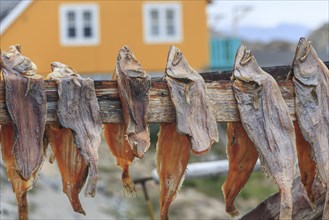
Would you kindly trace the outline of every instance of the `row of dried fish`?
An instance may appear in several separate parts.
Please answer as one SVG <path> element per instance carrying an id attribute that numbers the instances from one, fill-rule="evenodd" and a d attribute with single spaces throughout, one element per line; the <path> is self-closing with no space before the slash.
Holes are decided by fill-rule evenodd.
<path id="1" fill-rule="evenodd" d="M 88 178 L 85 195 L 95 196 L 98 176 L 97 163 L 97 154 L 102 128 L 99 108 L 92 79 L 83 79 L 73 68 L 58 62 L 51 63 L 52 71 L 47 78 L 56 82 L 58 89 L 57 115 L 59 120 L 58 124 L 46 125 L 46 114 L 47 104 L 44 79 L 36 73 L 36 65 L 28 58 L 22 55 L 20 46 L 16 45 L 1 54 L 1 66 L 5 81 L 6 103 L 13 124 L 3 125 L 1 131 L 2 137 L 1 144 L 8 177 L 13 186 L 19 208 L 19 219 L 26 219 L 28 215 L 28 206 L 26 192 L 32 187 L 44 160 L 46 149 L 49 143 L 52 150 L 51 163 L 56 159 L 62 178 L 63 190 L 68 196 L 74 211 L 85 214 L 78 195 Z M 177 110 L 177 132 L 174 124 L 163 124 L 159 132 L 158 155 L 158 169 L 163 181 L 161 181 L 161 216 L 166 219 L 170 204 L 182 182 L 189 156 L 190 145 L 193 152 L 198 155 L 207 152 L 214 141 L 218 141 L 217 126 L 207 100 L 204 79 L 190 67 L 178 48 L 172 47 L 169 53 L 166 78 Z M 122 104 L 124 124 L 104 124 L 105 137 L 111 151 L 116 158 L 118 166 L 122 168 L 122 179 L 124 188 L 128 195 L 134 194 L 135 188 L 129 173 L 129 166 L 135 157 L 142 158 L 150 145 L 150 139 L 146 116 L 149 106 L 149 92 L 151 85 L 151 79 L 142 68 L 129 48 L 125 46 L 119 52 L 116 68 L 113 78 L 118 81 L 119 96 Z M 185 120 L 185 112 L 189 112 L 189 117 Z M 177 176 L 177 166 L 179 166 L 179 176 Z M 183 153 L 175 153 L 182 149 Z M 168 146 L 172 148 L 168 153 Z"/>
<path id="2" fill-rule="evenodd" d="M 314 49 L 306 38 L 301 38 L 298 44 L 290 73 L 288 78 L 293 80 L 295 95 L 297 121 L 293 124 L 277 84 L 273 77 L 261 69 L 251 52 L 241 45 L 236 56 L 232 79 L 234 80 L 233 89 L 238 106 L 241 122 L 229 123 L 227 131 L 228 139 L 227 153 L 229 160 L 229 170 L 228 177 L 223 186 L 223 190 L 226 203 L 226 211 L 235 217 L 238 213 L 234 205 L 234 199 L 248 180 L 258 157 L 260 158 L 264 172 L 271 177 L 279 188 L 281 198 L 280 219 L 291 219 L 293 207 L 291 190 L 295 175 L 296 149 L 301 180 L 309 198 L 310 205 L 314 208 L 316 202 L 312 190 L 313 181 L 318 177 L 326 191 L 322 219 L 329 219 L 329 206 L 328 202 L 329 194 L 329 157 L 329 73 L 328 69 L 318 57 Z"/>
<path id="3" fill-rule="evenodd" d="M 56 159 L 62 178 L 63 190 L 67 195 L 75 211 L 85 214 L 79 200 L 78 195 L 89 176 L 86 188 L 85 195 L 95 196 L 98 176 L 97 161 L 98 157 L 97 150 L 101 140 L 102 127 L 99 108 L 94 88 L 94 82 L 89 79 L 84 79 L 74 70 L 63 64 L 56 62 L 51 64 L 52 71 L 47 78 L 56 81 L 59 95 L 57 115 L 60 123 L 46 126 L 47 103 L 44 79 L 36 73 L 36 65 L 28 58 L 22 55 L 20 46 L 12 46 L 10 50 L 1 54 L 2 70 L 5 81 L 6 103 L 13 124 L 2 125 L 1 132 L 1 142 L 3 159 L 6 165 L 8 178 L 14 184 L 19 183 L 20 187 L 13 187 L 17 198 L 19 208 L 19 219 L 27 219 L 28 207 L 26 199 L 26 191 L 31 188 L 44 161 L 46 149 L 49 143 L 53 151 L 52 161 Z M 23 205 L 21 201 L 25 201 Z"/>
<path id="4" fill-rule="evenodd" d="M 315 51 L 306 39 L 301 39 L 298 45 L 291 73 L 296 88 L 296 110 L 299 123 L 295 122 L 295 129 L 275 79 L 260 68 L 250 51 L 243 46 L 238 49 L 232 78 L 234 81 L 233 88 L 242 122 L 229 123 L 227 132 L 228 138 L 227 152 L 229 160 L 229 174 L 223 188 L 227 212 L 234 216 L 238 214 L 233 201 L 249 177 L 259 156 L 265 172 L 271 176 L 280 189 L 281 197 L 280 219 L 292 218 L 292 207 L 291 188 L 294 177 L 296 157 L 295 153 L 296 143 L 301 177 L 311 202 L 315 202 L 310 188 L 317 173 L 328 192 L 328 132 L 328 101 L 329 91 L 328 70 L 317 57 Z M 97 150 L 100 142 L 101 124 L 98 105 L 92 81 L 81 77 L 75 70 L 61 63 L 54 62 L 48 78 L 57 82 L 59 95 L 58 110 L 59 125 L 45 125 L 45 99 L 43 81 L 36 73 L 36 66 L 27 58 L 21 55 L 19 47 L 11 47 L 11 50 L 2 54 L 4 75 L 6 84 L 6 98 L 8 109 L 13 121 L 13 126 L 7 124 L 2 130 L 2 149 L 8 176 L 12 183 L 20 181 L 20 185 L 14 187 L 20 209 L 20 218 L 27 218 L 27 209 L 26 192 L 40 169 L 44 156 L 45 149 L 49 141 L 61 173 L 63 182 L 63 190 L 68 196 L 75 211 L 85 214 L 79 200 L 78 195 L 89 175 L 85 195 L 95 196 L 97 178 Z M 180 50 L 172 46 L 169 52 L 165 75 L 172 101 L 176 111 L 176 123 L 162 123 L 158 134 L 157 153 L 157 168 L 160 179 L 160 211 L 161 219 L 168 219 L 169 208 L 183 181 L 191 150 L 194 154 L 198 155 L 208 152 L 214 141 L 218 141 L 217 125 L 210 107 L 203 78 L 191 68 Z M 104 124 L 104 134 L 109 147 L 122 171 L 122 180 L 127 195 L 134 195 L 135 188 L 128 169 L 135 157 L 142 158 L 150 145 L 150 141 L 146 116 L 149 105 L 149 93 L 151 80 L 129 48 L 126 46 L 120 49 L 114 74 L 112 78 L 118 81 L 119 96 L 122 104 L 124 124 Z M 328 196 L 327 194 L 323 217 L 328 216 Z M 31 139 L 38 142 L 31 149 L 25 145 Z M 320 103 L 318 98 L 327 100 Z"/>

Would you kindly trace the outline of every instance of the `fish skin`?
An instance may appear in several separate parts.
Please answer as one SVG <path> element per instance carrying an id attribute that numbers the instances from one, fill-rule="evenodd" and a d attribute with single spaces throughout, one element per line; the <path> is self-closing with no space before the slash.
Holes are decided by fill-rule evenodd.
<path id="1" fill-rule="evenodd" d="M 312 149 L 310 143 L 305 140 L 302 134 L 297 119 L 294 123 L 296 138 L 297 153 L 298 159 L 298 164 L 300 172 L 301 180 L 305 188 L 312 207 L 314 209 L 315 204 L 315 200 L 314 195 L 312 190 L 312 186 L 315 178 L 316 172 L 316 166 L 315 162 L 312 157 Z"/>
<path id="2" fill-rule="evenodd" d="M 218 142 L 219 138 L 216 121 L 212 112 L 206 92 L 206 85 L 201 75 L 191 68 L 188 63 L 181 50 L 171 45 L 169 52 L 165 74 L 165 78 L 171 95 L 171 99 L 174 105 L 176 113 L 177 128 L 176 128 L 179 133 L 187 135 L 191 143 L 191 149 L 194 154 L 199 155 L 208 152 L 211 146 L 214 142 Z"/>
<path id="3" fill-rule="evenodd" d="M 28 210 L 27 191 L 33 187 L 33 176 L 28 181 L 22 180 L 20 176 L 16 173 L 16 164 L 15 159 L 12 153 L 14 144 L 14 128 L 12 124 L 1 125 L 1 145 L 2 159 L 4 162 L 6 169 L 7 176 L 12 185 L 13 191 L 16 196 L 16 200 L 18 208 L 18 218 L 21 220 L 28 220 Z"/>
<path id="4" fill-rule="evenodd" d="M 280 215 L 280 219 L 292 219 L 292 200 L 291 189 L 294 177 L 296 160 L 295 150 L 296 148 L 294 127 L 287 108 L 279 88 L 274 78 L 259 67 L 256 60 L 249 50 L 246 50 L 245 46 L 241 45 L 236 55 L 233 74 L 234 81 L 233 85 L 233 89 L 238 105 L 241 121 L 249 137 L 255 145 L 259 154 L 262 166 L 268 175 L 272 177 L 274 181 L 279 188 L 281 197 Z"/>
<path id="5" fill-rule="evenodd" d="M 309 41 L 305 38 L 300 38 L 295 54 L 292 67 L 293 81 L 295 88 L 295 93 L 296 113 L 301 131 L 306 141 L 310 143 L 312 147 L 313 158 L 316 164 L 316 171 L 320 180 L 327 190 L 323 215 L 323 219 L 329 219 L 329 70 L 318 57 L 316 52 Z"/>
<path id="6" fill-rule="evenodd" d="M 76 85 L 80 87 L 81 87 L 81 85 L 77 79 L 81 79 L 82 78 L 78 73 L 78 72 L 69 66 L 59 62 L 52 62 L 51 65 L 52 72 L 47 75 L 47 79 L 50 80 L 58 80 L 62 78 L 71 78 Z"/>
<path id="7" fill-rule="evenodd" d="M 240 214 L 239 213 L 234 204 L 235 199 L 248 180 L 254 168 L 258 158 L 258 153 L 253 143 L 249 138 L 246 132 L 243 127 L 241 122 L 231 122 L 227 124 L 227 155 L 229 162 L 229 169 L 227 177 L 222 187 L 222 189 L 226 206 L 226 212 L 230 214 L 232 218 Z"/>
<path id="8" fill-rule="evenodd" d="M 116 159 L 116 163 L 122 170 L 122 181 L 125 195 L 130 196 L 135 196 L 135 186 L 129 173 L 129 167 L 132 163 L 135 157 L 135 156 L 128 142 L 125 138 L 126 130 L 124 124 L 114 123 L 112 124 L 104 124 L 104 135 L 109 148 L 112 153 Z"/>
<path id="9" fill-rule="evenodd" d="M 85 184 L 88 174 L 88 166 L 84 159 L 81 155 L 77 147 L 74 143 L 73 135 L 70 129 L 61 127 L 61 126 L 55 124 L 51 125 L 47 125 L 46 131 L 45 135 L 50 145 L 58 166 L 62 179 L 63 192 L 67 195 L 74 211 L 84 215 L 87 215 L 81 204 L 79 198 L 79 194 L 81 190 Z"/>
<path id="10" fill-rule="evenodd" d="M 187 137 L 177 132 L 175 123 L 162 123 L 158 134 L 157 149 L 157 169 L 158 175 L 160 179 L 160 220 L 167 220 L 170 206 L 176 196 L 177 192 L 182 184 L 185 176 L 186 170 L 190 155 L 190 143 Z"/>
<path id="11" fill-rule="evenodd" d="M 20 53 L 20 47 L 16 46 L 11 46 L 9 51 L 1 52 L 2 62 L 2 70 L 5 81 L 6 99 L 7 108 L 14 125 L 14 141 L 13 154 L 17 164 L 16 166 L 18 174 L 23 180 L 28 181 L 31 177 L 35 178 L 38 172 L 41 168 L 44 160 L 45 151 L 43 141 L 43 136 L 46 124 L 47 102 L 44 80 L 41 75 L 36 74 L 37 67 L 31 60 Z"/>
<path id="12" fill-rule="evenodd" d="M 85 191 L 85 197 L 89 196 L 94 197 L 96 193 L 96 189 L 98 178 L 99 178 L 97 165 L 98 159 L 98 149 L 101 141 L 102 125 L 100 114 L 100 110 L 97 99 L 93 80 L 80 77 L 78 73 L 72 74 L 63 77 L 63 72 L 69 72 L 73 69 L 66 70 L 61 70 L 61 68 L 69 68 L 64 63 L 62 66 L 57 65 L 55 69 L 53 64 L 52 67 L 53 72 L 49 74 L 48 78 L 52 77 L 53 80 L 55 80 L 58 87 L 58 94 L 59 96 L 57 113 L 61 126 L 71 129 L 74 138 L 74 142 L 79 149 L 81 154 L 86 161 L 89 167 L 87 185 Z M 59 70 L 59 74 L 53 73 Z"/>
<path id="13" fill-rule="evenodd" d="M 150 146 L 150 138 L 147 120 L 147 115 L 149 104 L 149 91 L 151 87 L 151 77 L 147 75 L 130 49 L 126 45 L 119 50 L 119 54 L 117 60 L 115 72 L 113 79 L 117 79 L 119 95 L 122 106 L 124 123 L 126 127 L 126 133 L 128 142 L 137 158 L 142 158 Z"/>

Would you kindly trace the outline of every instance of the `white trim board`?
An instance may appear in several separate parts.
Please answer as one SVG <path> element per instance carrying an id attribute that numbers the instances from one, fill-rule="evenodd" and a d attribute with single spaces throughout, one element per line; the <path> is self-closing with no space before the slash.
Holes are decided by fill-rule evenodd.
<path id="1" fill-rule="evenodd" d="M 20 1 L 12 10 L 3 20 L 0 24 L 0 35 L 2 35 L 10 26 L 26 9 L 33 1 L 34 0 L 22 0 L 24 1 Z"/>
<path id="2" fill-rule="evenodd" d="M 177 1 L 159 2 L 151 2 L 147 1 L 142 5 L 143 19 L 143 28 L 144 42 L 147 44 L 156 44 L 181 43 L 183 40 L 183 12 L 181 3 Z M 173 25 L 175 29 L 175 34 L 169 36 L 166 30 L 167 23 L 165 14 L 166 10 L 171 10 L 174 12 L 175 16 L 173 21 Z M 153 9 L 158 12 L 158 22 L 159 32 L 157 36 L 152 36 L 151 29 L 151 25 L 152 19 L 150 13 Z"/>
<path id="3" fill-rule="evenodd" d="M 69 3 L 69 4 L 64 3 L 59 6 L 59 11 L 58 15 L 59 19 L 59 32 L 60 44 L 63 46 L 94 46 L 99 45 L 100 41 L 100 22 L 99 7 L 97 3 L 89 3 L 73 4 Z M 90 39 L 83 36 L 83 19 L 82 14 L 85 10 L 92 14 L 91 27 L 93 35 Z M 76 36 L 71 39 L 67 37 L 68 31 L 67 33 L 68 23 L 66 16 L 68 12 L 72 12 L 76 15 L 76 19 L 74 23 L 74 26 L 76 30 Z"/>

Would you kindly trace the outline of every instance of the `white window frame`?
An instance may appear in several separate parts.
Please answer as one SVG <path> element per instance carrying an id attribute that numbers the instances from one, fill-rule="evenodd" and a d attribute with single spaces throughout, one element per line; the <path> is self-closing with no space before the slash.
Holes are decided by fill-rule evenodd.
<path id="1" fill-rule="evenodd" d="M 143 26 L 144 42 L 148 44 L 169 43 L 178 43 L 182 42 L 183 38 L 183 31 L 182 18 L 183 16 L 181 2 L 167 2 L 169 3 L 161 2 L 147 2 L 143 4 Z M 168 9 L 174 11 L 175 19 L 174 18 L 175 35 L 168 35 L 166 30 L 167 26 L 166 22 L 166 12 Z M 159 21 L 159 36 L 153 36 L 151 32 L 151 13 L 152 9 L 158 11 Z"/>
<path id="2" fill-rule="evenodd" d="M 99 8 L 97 4 L 91 3 L 86 4 L 64 4 L 60 5 L 59 10 L 59 17 L 60 41 L 61 45 L 66 46 L 91 46 L 98 45 L 100 42 L 99 14 Z M 91 25 L 93 36 L 88 38 L 83 36 L 83 11 L 89 11 L 92 15 Z M 76 25 L 76 38 L 68 38 L 68 26 L 67 13 L 71 11 L 75 13 Z"/>

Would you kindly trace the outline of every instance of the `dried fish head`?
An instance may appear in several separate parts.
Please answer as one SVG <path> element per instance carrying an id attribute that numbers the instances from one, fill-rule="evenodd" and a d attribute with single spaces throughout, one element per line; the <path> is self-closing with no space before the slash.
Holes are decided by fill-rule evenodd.
<path id="1" fill-rule="evenodd" d="M 310 51 L 311 43 L 311 41 L 309 41 L 305 38 L 301 37 L 299 41 L 296 49 L 295 54 L 294 63 L 297 63 L 299 61 L 303 63 L 306 59 Z"/>
<path id="2" fill-rule="evenodd" d="M 117 67 L 121 69 L 121 71 L 116 71 L 117 76 L 119 74 L 125 73 L 128 77 L 135 78 L 147 78 L 149 77 L 146 73 L 142 68 L 137 59 L 127 45 L 126 45 L 119 50 L 119 54 L 117 60 Z"/>
<path id="3" fill-rule="evenodd" d="M 251 51 L 247 49 L 244 45 L 241 45 L 238 49 L 237 53 L 236 54 L 234 65 L 233 78 L 234 78 L 238 79 L 244 82 L 250 82 L 252 81 L 258 83 L 259 85 L 263 84 L 261 82 L 262 77 L 261 76 L 263 71 L 262 70 L 258 64 L 255 58 L 251 52 Z"/>
<path id="4" fill-rule="evenodd" d="M 311 41 L 309 41 L 305 38 L 300 38 L 300 39 L 295 52 L 295 56 L 293 62 L 293 68 L 294 68 L 293 72 L 294 76 L 297 80 L 305 85 L 311 85 L 315 86 L 318 84 L 319 78 L 318 80 L 319 74 L 319 65 L 313 65 L 320 62 L 318 62 L 318 57 L 314 49 L 311 44 Z"/>
<path id="5" fill-rule="evenodd" d="M 171 46 L 168 55 L 167 64 L 166 69 L 165 76 L 177 80 L 181 80 L 184 82 L 189 82 L 194 83 L 192 82 L 196 79 L 200 79 L 201 77 L 196 71 L 192 69 L 192 68 L 188 63 L 185 57 L 180 49 L 174 46 Z"/>
<path id="6" fill-rule="evenodd" d="M 10 45 L 10 50 L 5 52 L 1 53 L 2 59 L 2 66 L 7 72 L 11 72 L 16 74 L 20 74 L 27 77 L 38 78 L 42 77 L 36 74 L 37 68 L 35 64 L 28 58 L 22 55 L 21 53 L 21 49 L 20 45 L 12 45 L 11 47 Z"/>
<path id="7" fill-rule="evenodd" d="M 71 77 L 74 83 L 80 87 L 81 87 L 81 85 L 77 79 L 82 79 L 80 75 L 79 75 L 77 71 L 67 65 L 64 64 L 59 62 L 52 62 L 51 65 L 52 72 L 47 75 L 47 79 L 49 80 L 53 80 L 58 81 L 63 78 L 69 78 Z"/>

